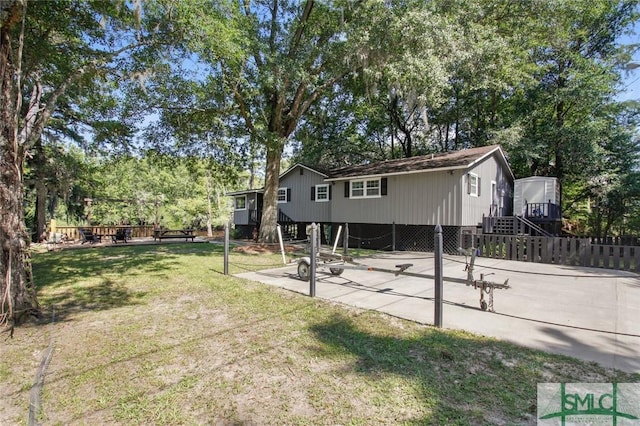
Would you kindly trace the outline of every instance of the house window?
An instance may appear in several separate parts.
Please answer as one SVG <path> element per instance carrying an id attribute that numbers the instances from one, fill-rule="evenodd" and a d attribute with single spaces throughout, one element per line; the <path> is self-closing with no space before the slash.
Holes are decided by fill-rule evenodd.
<path id="1" fill-rule="evenodd" d="M 246 208 L 246 196 L 237 196 L 236 198 L 235 196 L 235 201 L 234 206 L 235 204 L 235 210 L 245 210 Z"/>
<path id="2" fill-rule="evenodd" d="M 278 189 L 277 202 L 280 203 L 285 203 L 289 201 L 290 201 L 290 193 L 287 188 L 280 188 Z"/>
<path id="3" fill-rule="evenodd" d="M 469 173 L 468 178 L 468 193 L 472 196 L 476 196 L 476 197 L 480 195 L 480 178 L 476 175 L 472 173 Z"/>
<path id="4" fill-rule="evenodd" d="M 357 197 L 363 197 L 364 195 L 364 182 L 362 181 L 355 181 L 351 182 L 351 195 L 350 195 L 352 198 Z"/>
<path id="5" fill-rule="evenodd" d="M 366 196 L 369 197 L 379 197 L 380 195 L 380 180 L 369 180 L 367 181 L 366 182 Z"/>
<path id="6" fill-rule="evenodd" d="M 329 200 L 329 186 L 330 185 L 326 184 L 315 185 L 315 201 L 320 202 L 330 201 Z"/>
<path id="7" fill-rule="evenodd" d="M 351 181 L 351 189 L 350 198 L 359 198 L 380 197 L 380 179 L 370 179 L 372 180 Z"/>

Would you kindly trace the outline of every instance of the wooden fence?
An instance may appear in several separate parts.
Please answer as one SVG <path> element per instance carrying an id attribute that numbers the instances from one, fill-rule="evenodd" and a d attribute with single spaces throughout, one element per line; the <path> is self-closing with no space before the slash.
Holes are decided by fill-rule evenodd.
<path id="1" fill-rule="evenodd" d="M 146 225 L 142 226 L 138 225 L 128 226 L 109 226 L 96 225 L 92 226 L 56 226 L 56 233 L 66 234 L 70 240 L 81 240 L 78 229 L 81 228 L 85 229 L 86 228 L 92 229 L 94 234 L 107 235 L 115 234 L 117 229 L 124 228 L 130 228 L 132 231 L 132 238 L 153 238 L 154 233 L 154 229 L 153 225 Z M 195 230 L 194 235 L 201 237 L 207 237 L 207 230 Z M 221 233 L 219 231 L 215 231 L 213 235 Z"/>
<path id="2" fill-rule="evenodd" d="M 132 231 L 132 238 L 153 237 L 153 225 L 147 225 L 145 226 L 85 226 L 81 227 L 73 226 L 57 226 L 55 232 L 65 234 L 72 240 L 77 240 L 81 239 L 78 229 L 81 228 L 88 228 L 92 229 L 93 233 L 102 235 L 111 234 L 115 234 L 117 229 L 122 228 L 130 228 Z"/>
<path id="3" fill-rule="evenodd" d="M 593 244 L 590 239 L 553 237 L 540 237 L 479 234 L 473 237 L 473 246 L 478 249 L 478 255 L 483 257 L 532 262 L 576 266 L 595 267 L 636 272 L 640 272 L 640 247 L 605 244 Z"/>

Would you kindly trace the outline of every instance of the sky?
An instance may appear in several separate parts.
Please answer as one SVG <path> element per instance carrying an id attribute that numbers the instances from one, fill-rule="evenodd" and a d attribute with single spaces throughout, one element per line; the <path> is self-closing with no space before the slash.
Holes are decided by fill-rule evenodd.
<path id="1" fill-rule="evenodd" d="M 619 97 L 619 101 L 628 100 L 640 100 L 640 67 L 630 71 L 623 71 L 623 82 L 624 92 Z M 637 23 L 634 30 L 635 34 L 623 36 L 619 40 L 619 44 L 635 44 L 640 43 L 640 23 Z M 640 64 L 640 52 L 636 52 L 631 61 L 634 63 Z"/>

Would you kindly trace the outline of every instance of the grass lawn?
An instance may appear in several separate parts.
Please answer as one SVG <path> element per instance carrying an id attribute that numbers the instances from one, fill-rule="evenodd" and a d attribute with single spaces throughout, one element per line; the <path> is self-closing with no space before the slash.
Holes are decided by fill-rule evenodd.
<path id="1" fill-rule="evenodd" d="M 223 254 L 221 245 L 188 243 L 145 246 L 123 246 L 36 253 L 33 257 L 33 270 L 46 321 L 18 328 L 13 339 L 3 340 L 0 346 L 0 381 L 3 391 L 0 415 L 1 425 L 27 424 L 31 392 L 39 366 L 49 347 L 53 348 L 42 386 L 42 407 L 37 420 L 48 425 L 89 424 L 237 424 L 368 425 L 381 424 L 490 425 L 536 424 L 536 386 L 538 382 L 639 382 L 640 376 L 607 370 L 593 364 L 525 348 L 468 333 L 445 331 L 376 313 L 334 304 L 253 282 L 223 275 Z M 279 254 L 231 254 L 230 273 L 273 267 L 282 261 Z"/>

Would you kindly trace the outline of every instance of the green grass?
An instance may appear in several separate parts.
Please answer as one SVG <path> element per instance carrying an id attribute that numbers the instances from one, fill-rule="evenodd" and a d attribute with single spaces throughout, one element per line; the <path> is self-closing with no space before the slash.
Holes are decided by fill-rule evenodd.
<path id="1" fill-rule="evenodd" d="M 383 424 L 534 424 L 537 382 L 638 382 L 640 376 L 606 370 L 596 365 L 528 349 L 467 333 L 440 330 L 372 312 L 355 309 L 223 275 L 222 246 L 211 244 L 168 244 L 164 245 L 107 247 L 34 254 L 33 265 L 39 299 L 48 321 L 18 329 L 14 338 L 0 345 L 0 371 L 5 399 L 0 408 L 0 424 L 26 423 L 30 388 L 43 352 L 53 340 L 55 351 L 45 379 L 41 420 L 47 424 L 245 424 L 339 424 L 360 425 Z M 231 254 L 230 273 L 276 266 L 281 263 L 281 256 Z"/>

